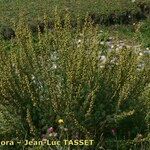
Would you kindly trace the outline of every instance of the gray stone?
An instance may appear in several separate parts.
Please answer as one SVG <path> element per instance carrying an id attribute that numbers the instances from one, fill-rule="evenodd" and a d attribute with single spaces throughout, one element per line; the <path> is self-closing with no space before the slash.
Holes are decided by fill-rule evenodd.
<path id="1" fill-rule="evenodd" d="M 2 37 L 6 40 L 9 40 L 15 37 L 16 35 L 15 36 L 15 32 L 11 27 L 5 26 L 4 25 L 1 29 L 1 33 Z"/>

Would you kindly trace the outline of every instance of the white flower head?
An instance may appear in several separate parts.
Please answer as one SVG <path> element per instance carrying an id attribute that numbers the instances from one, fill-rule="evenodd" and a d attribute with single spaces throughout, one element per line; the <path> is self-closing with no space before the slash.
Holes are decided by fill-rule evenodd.
<path id="1" fill-rule="evenodd" d="M 79 38 L 78 43 L 81 43 L 81 39 L 80 40 Z"/>
<path id="2" fill-rule="evenodd" d="M 54 51 L 51 55 L 51 59 L 52 61 L 56 61 L 58 57 L 57 58 L 57 53 L 55 52 Z"/>
<path id="3" fill-rule="evenodd" d="M 31 80 L 35 80 L 35 76 L 33 74 L 31 78 L 33 79 Z"/>
<path id="4" fill-rule="evenodd" d="M 103 30 L 100 30 L 100 33 L 103 33 Z"/>
<path id="5" fill-rule="evenodd" d="M 58 66 L 54 63 L 53 62 L 52 69 L 56 69 L 57 67 Z"/>
<path id="6" fill-rule="evenodd" d="M 77 43 L 77 47 L 80 47 L 82 42 L 81 38 L 80 40 L 79 38 L 76 43 Z"/>
<path id="7" fill-rule="evenodd" d="M 143 53 L 141 52 L 140 51 L 139 56 L 143 56 Z"/>
<path id="8" fill-rule="evenodd" d="M 105 63 L 106 61 L 107 60 L 105 55 L 101 55 L 100 57 L 100 61 L 101 63 Z"/>
<path id="9" fill-rule="evenodd" d="M 103 45 L 105 44 L 104 41 L 101 41 L 100 44 Z"/>
<path id="10" fill-rule="evenodd" d="M 114 47 L 114 45 L 111 45 L 111 49 L 115 48 Z"/>

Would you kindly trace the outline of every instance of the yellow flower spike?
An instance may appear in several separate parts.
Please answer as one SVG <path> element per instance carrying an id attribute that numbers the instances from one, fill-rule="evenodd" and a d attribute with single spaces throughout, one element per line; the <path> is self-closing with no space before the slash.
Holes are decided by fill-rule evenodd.
<path id="1" fill-rule="evenodd" d="M 64 124 L 64 123 L 63 119 L 59 119 L 58 122 L 60 124 Z"/>

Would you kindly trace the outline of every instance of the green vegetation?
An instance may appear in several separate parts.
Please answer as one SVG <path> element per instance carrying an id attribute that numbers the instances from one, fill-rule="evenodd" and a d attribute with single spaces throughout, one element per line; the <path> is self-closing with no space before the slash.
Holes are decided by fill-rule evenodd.
<path id="1" fill-rule="evenodd" d="M 86 2 L 83 0 L 43 0 L 45 1 L 39 0 L 28 0 L 24 1 L 20 0 L 1 0 L 0 3 L 0 8 L 1 6 L 0 13 L 0 21 L 4 20 L 9 22 L 10 19 L 14 19 L 18 21 L 18 16 L 21 11 L 26 11 L 26 15 L 32 20 L 43 17 L 44 12 L 45 13 L 50 16 L 53 17 L 53 10 L 57 7 L 61 15 L 63 16 L 65 9 L 69 10 L 73 16 L 77 16 L 84 17 L 87 13 L 95 13 L 107 15 L 114 13 L 118 14 L 121 13 L 128 11 L 135 12 L 139 10 L 138 3 L 140 2 L 144 3 L 144 2 L 148 5 L 150 4 L 150 0 L 137 0 L 133 3 L 132 0 L 112 0 L 114 1 L 106 0 L 86 0 Z"/>
<path id="2" fill-rule="evenodd" d="M 9 40 L 1 37 L 0 42 L 0 143 L 0 149 L 5 150 L 93 150 L 105 149 L 116 150 L 150 150 L 150 60 L 149 42 L 150 34 L 150 23 L 149 18 L 132 24 L 116 24 L 109 26 L 94 24 L 85 17 L 88 12 L 92 13 L 96 12 L 107 15 L 116 12 L 119 14 L 127 10 L 138 11 L 139 7 L 130 1 L 126 1 L 116 0 L 112 2 L 99 0 L 91 1 L 55 1 L 50 0 L 42 1 L 22 1 L 17 0 L 13 1 L 0 1 L 2 8 L 0 11 L 1 25 L 6 24 L 11 25 L 15 32 L 15 36 Z M 43 140 L 58 141 L 63 141 L 64 139 L 75 140 L 79 139 L 94 140 L 93 144 L 88 146 L 84 145 L 51 145 L 27 146 L 23 145 L 24 140 L 39 141 Z M 33 34 L 27 21 L 44 20 L 44 30 L 42 33 L 39 26 L 37 33 Z M 3 141 L 23 142 L 12 146 L 3 146 Z M 53 30 L 47 27 L 50 18 L 53 18 L 54 24 Z M 72 18 L 77 20 L 77 25 L 73 29 L 71 24 Z M 62 25 L 62 16 L 64 22 Z M 84 18 L 84 23 L 81 17 Z M 145 0 L 146 3 L 150 2 Z"/>

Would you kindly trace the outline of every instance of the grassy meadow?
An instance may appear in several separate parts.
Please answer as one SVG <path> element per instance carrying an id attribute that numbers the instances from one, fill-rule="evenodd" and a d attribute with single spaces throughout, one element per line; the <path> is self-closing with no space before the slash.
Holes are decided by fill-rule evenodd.
<path id="1" fill-rule="evenodd" d="M 0 0 L 0 104 L 0 150 L 150 150 L 150 39 L 150 25 L 149 0 L 90 0 L 35 0 Z"/>

